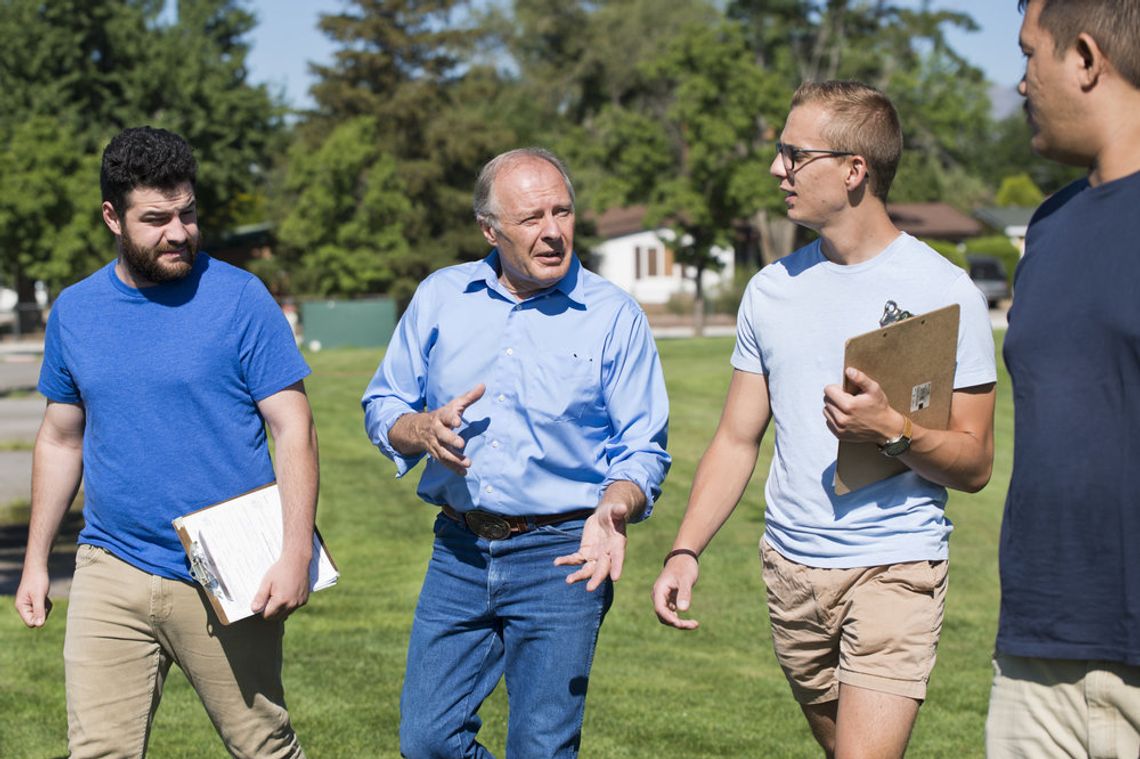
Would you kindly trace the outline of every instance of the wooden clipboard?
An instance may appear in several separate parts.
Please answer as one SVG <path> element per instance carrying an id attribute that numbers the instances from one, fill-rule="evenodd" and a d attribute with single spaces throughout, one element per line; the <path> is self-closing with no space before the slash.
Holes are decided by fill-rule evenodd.
<path id="1" fill-rule="evenodd" d="M 948 425 L 956 364 L 960 308 L 958 303 L 899 321 L 877 330 L 846 340 L 844 366 L 857 368 L 880 384 L 892 408 L 909 417 L 915 424 L 934 429 L 946 429 Z M 841 495 L 906 471 L 906 465 L 900 461 L 883 455 L 876 444 L 839 441 L 833 486 L 837 495 Z M 845 378 L 844 387 L 847 392 L 854 392 L 851 384 Z"/>

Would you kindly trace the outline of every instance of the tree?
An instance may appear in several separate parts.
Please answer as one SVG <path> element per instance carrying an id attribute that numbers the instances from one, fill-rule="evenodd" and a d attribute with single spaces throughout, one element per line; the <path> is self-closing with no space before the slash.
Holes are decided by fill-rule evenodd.
<path id="1" fill-rule="evenodd" d="M 981 72 L 961 58 L 946 42 L 944 28 L 951 25 L 968 30 L 977 28 L 970 15 L 946 11 L 910 10 L 885 0 L 732 0 L 725 9 L 729 18 L 740 24 L 758 64 L 784 84 L 788 97 L 803 80 L 857 79 L 883 90 L 893 99 L 900 116 L 906 148 L 891 194 L 891 199 L 916 201 L 948 198 L 964 208 L 988 193 L 977 169 L 986 159 L 990 128 L 988 92 Z M 803 243 L 806 233 L 798 228 L 794 236 L 783 213 L 770 206 L 757 213 L 753 222 L 761 239 L 766 241 L 763 250 L 765 262 L 790 252 L 794 240 Z M 774 140 L 778 121 L 774 121 L 766 137 Z"/>
<path id="2" fill-rule="evenodd" d="M 995 196 L 995 204 L 1000 207 L 1036 207 L 1044 200 L 1044 196 L 1028 174 L 1024 172 L 1003 178 L 1000 186 Z"/>
<path id="3" fill-rule="evenodd" d="M 266 175 L 276 155 L 284 149 L 284 106 L 273 99 L 265 85 L 252 85 L 246 81 L 249 45 L 245 40 L 257 21 L 237 0 L 181 0 L 177 6 L 177 20 L 157 27 L 149 34 L 145 81 L 137 83 L 137 94 L 121 105 L 117 112 L 129 119 L 122 126 L 147 123 L 180 133 L 193 148 L 199 164 L 197 196 L 207 240 L 219 236 L 237 221 L 247 197 L 264 195 Z M 168 50 L 193 51 L 186 55 L 168 55 Z"/>
<path id="4" fill-rule="evenodd" d="M 34 280 L 43 279 L 54 290 L 84 275 L 109 258 L 108 238 L 99 221 L 98 167 L 102 149 L 113 134 L 125 127 L 146 124 L 180 131 L 194 147 L 200 166 L 198 196 L 207 228 L 221 229 L 235 216 L 234 198 L 259 194 L 262 177 L 256 168 L 269 166 L 282 111 L 263 88 L 245 83 L 245 36 L 255 20 L 234 0 L 199 0 L 179 4 L 177 21 L 163 21 L 163 0 L 0 0 L 0 91 L 4 91 L 5 107 L 0 114 L 0 272 L 17 282 L 22 302 L 31 304 Z"/>
<path id="5" fill-rule="evenodd" d="M 374 121 L 367 117 L 357 117 L 338 126 L 316 153 L 307 153 L 299 143 L 292 152 L 287 190 L 295 193 L 296 201 L 280 225 L 278 234 L 285 256 L 295 255 L 295 284 L 305 291 L 323 295 L 353 295 L 390 290 L 399 296 L 408 297 L 418 281 L 412 274 L 423 262 L 417 261 L 405 238 L 403 224 L 411 209 L 393 159 L 377 149 Z"/>
<path id="6" fill-rule="evenodd" d="M 648 202 L 648 224 L 671 226 L 676 260 L 694 271 L 696 332 L 702 332 L 704 311 L 703 272 L 719 265 L 713 248 L 732 246 L 734 226 L 760 205 L 767 183 L 767 163 L 756 151 L 757 120 L 772 108 L 771 92 L 764 73 L 756 67 L 737 28 L 727 24 L 688 27 L 660 54 L 640 67 L 647 88 L 627 105 L 607 107 L 586 130 L 594 132 L 592 166 L 606 169 L 597 182 L 598 200 L 623 203 Z"/>
<path id="7" fill-rule="evenodd" d="M 19 331 L 24 334 L 39 327 L 38 310 L 30 307 L 35 301 L 35 281 L 65 282 L 77 271 L 93 271 L 103 260 L 95 253 L 106 245 L 99 215 L 100 195 L 97 182 L 90 180 L 98 175 L 98 159 L 92 154 L 75 151 L 77 136 L 58 121 L 45 116 L 34 116 L 22 124 L 12 126 L 2 140 L 5 148 L 0 152 L 0 258 L 23 307 L 18 309 Z"/>
<path id="8" fill-rule="evenodd" d="M 987 160 L 979 166 L 983 176 L 991 186 L 998 186 L 1004 178 L 1024 172 L 1045 195 L 1050 195 L 1069 183 L 1087 174 L 1087 168 L 1064 165 L 1035 155 L 1031 147 L 1032 133 L 1023 114 L 1019 113 L 1007 117 L 996 124 L 987 146 Z"/>
<path id="9" fill-rule="evenodd" d="M 467 4 L 456 0 L 356 0 L 345 12 L 322 16 L 320 28 L 340 45 L 330 66 L 314 66 L 319 78 L 312 91 L 318 108 L 302 117 L 297 130 L 297 145 L 289 155 L 320 154 L 342 124 L 362 119 L 371 125 L 354 127 L 371 141 L 358 169 L 364 175 L 391 174 L 408 201 L 406 208 L 384 205 L 406 240 L 407 253 L 391 246 L 377 250 L 394 258 L 381 267 L 389 273 L 382 276 L 367 275 L 357 284 L 347 276 L 325 281 L 323 288 L 339 282 L 328 294 L 356 294 L 368 288 L 397 288 L 392 292 L 402 299 L 408 295 L 407 287 L 437 267 L 482 256 L 486 249 L 472 217 L 471 193 L 479 166 L 498 151 L 515 146 L 518 134 L 502 115 L 526 109 L 526 104 L 514 97 L 493 68 L 472 64 L 478 33 L 460 19 Z M 307 167 L 292 160 L 286 170 L 285 187 L 300 190 Z M 295 192 L 287 192 L 275 201 L 281 216 L 301 200 Z M 317 254 L 313 249 L 295 249 L 287 253 L 296 262 Z M 352 196 L 360 203 L 364 199 L 358 192 Z M 286 235 L 287 245 L 298 238 Z"/>

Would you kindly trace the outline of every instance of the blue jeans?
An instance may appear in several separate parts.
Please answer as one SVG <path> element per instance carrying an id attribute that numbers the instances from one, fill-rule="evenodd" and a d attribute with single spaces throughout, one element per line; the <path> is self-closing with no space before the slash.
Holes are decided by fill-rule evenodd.
<path id="1" fill-rule="evenodd" d="M 599 629 L 612 600 L 612 584 L 608 581 L 592 593 L 585 590 L 585 582 L 568 585 L 564 579 L 577 568 L 554 566 L 554 558 L 577 551 L 584 519 L 536 529 L 496 542 L 475 536 L 466 527 L 441 515 L 435 523 L 436 540 L 412 626 L 401 704 L 400 746 L 402 754 L 410 759 L 493 757 L 475 738 L 482 723 L 476 712 L 503 676 L 510 704 L 506 750 L 507 758 L 577 757 L 589 674 Z"/>

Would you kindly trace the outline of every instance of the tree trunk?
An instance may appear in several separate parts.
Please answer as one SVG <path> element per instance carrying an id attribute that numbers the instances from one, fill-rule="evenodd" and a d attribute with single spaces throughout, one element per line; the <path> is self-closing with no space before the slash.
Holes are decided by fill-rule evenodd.
<path id="1" fill-rule="evenodd" d="M 36 300 L 35 282 L 19 273 L 16 278 L 16 289 L 18 297 L 15 317 L 15 337 L 26 336 L 42 331 L 43 326 L 43 317 L 42 312 Z"/>
<path id="2" fill-rule="evenodd" d="M 704 335 L 705 321 L 705 306 L 703 292 L 702 282 L 704 267 L 698 265 L 695 269 L 695 293 L 693 307 L 693 337 L 700 337 Z"/>
<path id="3" fill-rule="evenodd" d="M 767 265 L 792 252 L 794 245 L 796 225 L 783 216 L 777 216 L 766 210 L 759 210 L 753 215 L 751 222 L 756 228 L 760 238 L 761 266 Z"/>

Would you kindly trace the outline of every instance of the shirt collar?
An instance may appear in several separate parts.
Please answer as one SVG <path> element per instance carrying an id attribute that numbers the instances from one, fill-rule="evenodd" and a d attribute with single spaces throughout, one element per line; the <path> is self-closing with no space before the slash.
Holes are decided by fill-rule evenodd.
<path id="1" fill-rule="evenodd" d="M 482 286 L 509 297 L 509 295 L 498 279 L 501 268 L 499 251 L 494 247 L 490 252 L 474 269 L 465 289 L 469 292 Z M 575 301 L 584 304 L 583 296 L 582 268 L 578 257 L 572 251 L 570 265 L 565 276 L 554 285 L 537 293 L 526 300 L 530 300 L 558 292 Z"/>

